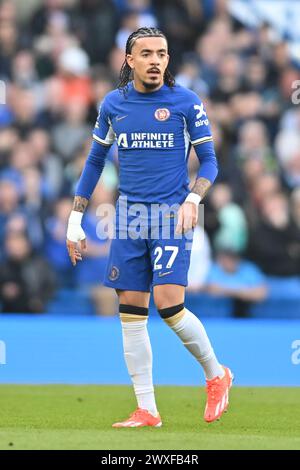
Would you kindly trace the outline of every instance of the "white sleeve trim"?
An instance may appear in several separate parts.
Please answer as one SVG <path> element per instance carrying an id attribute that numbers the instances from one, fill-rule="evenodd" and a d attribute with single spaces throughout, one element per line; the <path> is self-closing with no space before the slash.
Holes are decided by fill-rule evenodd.
<path id="1" fill-rule="evenodd" d="M 192 146 L 193 145 L 196 145 L 211 141 L 213 141 L 213 137 L 211 136 L 206 136 L 201 138 L 200 138 L 193 141 L 191 141 Z"/>
<path id="2" fill-rule="evenodd" d="M 94 139 L 99 143 L 103 145 L 109 146 L 113 144 L 116 138 L 115 132 L 114 131 L 110 120 L 108 120 L 109 124 L 109 128 L 105 138 L 103 139 L 94 133 L 93 136 Z M 95 127 L 97 128 L 97 124 Z M 99 124 L 98 127 L 99 129 Z"/>
<path id="3" fill-rule="evenodd" d="M 190 137 L 189 133 L 187 129 L 187 125 L 186 120 L 187 119 L 183 118 L 184 126 L 184 135 L 185 153 L 185 160 L 186 160 L 189 154 Z"/>
<path id="4" fill-rule="evenodd" d="M 112 145 L 113 142 L 109 142 L 106 140 L 100 138 L 95 134 L 93 134 L 93 139 L 97 142 L 103 145 L 108 146 Z"/>

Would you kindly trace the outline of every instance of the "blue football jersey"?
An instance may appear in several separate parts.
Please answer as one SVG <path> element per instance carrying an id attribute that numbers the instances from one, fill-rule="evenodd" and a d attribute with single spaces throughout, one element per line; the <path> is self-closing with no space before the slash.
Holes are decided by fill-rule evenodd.
<path id="1" fill-rule="evenodd" d="M 210 125 L 202 102 L 195 93 L 177 84 L 172 89 L 165 84 L 157 91 L 146 93 L 137 92 L 131 82 L 125 95 L 119 90 L 114 90 L 107 95 L 101 105 L 93 134 L 95 141 L 104 145 L 110 146 L 116 141 L 118 146 L 119 164 L 119 190 L 121 196 L 126 196 L 129 202 L 181 204 L 189 192 L 189 184 L 187 163 L 191 146 L 212 141 Z"/>

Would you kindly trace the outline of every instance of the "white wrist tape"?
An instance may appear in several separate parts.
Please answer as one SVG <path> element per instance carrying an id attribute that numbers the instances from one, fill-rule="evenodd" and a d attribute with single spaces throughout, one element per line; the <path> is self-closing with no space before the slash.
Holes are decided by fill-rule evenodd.
<path id="1" fill-rule="evenodd" d="M 84 213 L 73 210 L 72 209 L 69 219 L 69 224 L 81 225 L 82 218 L 83 216 L 83 214 Z"/>
<path id="2" fill-rule="evenodd" d="M 191 202 L 197 205 L 198 206 L 200 204 L 201 200 L 201 196 L 195 193 L 191 192 L 192 193 L 189 193 L 185 200 L 185 202 Z"/>

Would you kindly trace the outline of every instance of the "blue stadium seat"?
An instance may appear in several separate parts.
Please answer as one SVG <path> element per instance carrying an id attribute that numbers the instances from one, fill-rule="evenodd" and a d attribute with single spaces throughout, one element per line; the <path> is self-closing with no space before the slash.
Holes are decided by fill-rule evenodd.
<path id="1" fill-rule="evenodd" d="M 254 318 L 286 318 L 293 319 L 300 318 L 300 277 L 295 277 L 287 278 L 267 277 L 267 283 L 269 290 L 269 296 L 265 301 L 254 305 L 250 308 L 250 316 Z M 61 289 L 49 304 L 46 312 L 52 315 L 76 315 L 81 316 L 96 315 L 95 310 L 87 292 L 77 289 Z M 233 309 L 232 301 L 227 298 L 215 298 L 203 293 L 187 293 L 185 304 L 191 311 L 200 317 L 227 318 L 232 316 Z M 158 315 L 152 298 L 150 305 L 151 316 Z"/>
<path id="2" fill-rule="evenodd" d="M 269 290 L 269 297 L 263 302 L 252 306 L 250 312 L 252 317 L 259 318 L 286 318 L 293 319 L 300 318 L 300 277 L 294 277 L 284 278 L 280 277 L 267 277 L 267 283 Z"/>
<path id="3" fill-rule="evenodd" d="M 200 318 L 203 317 L 212 317 L 219 318 L 230 317 L 232 314 L 232 301 L 227 298 L 214 298 L 206 294 L 202 293 L 187 293 L 185 303 L 186 307 L 192 311 L 196 315 Z M 150 315 L 158 315 L 157 311 L 152 298 L 150 304 Z"/>
<path id="4" fill-rule="evenodd" d="M 269 295 L 271 299 L 288 299 L 286 300 L 294 299 L 300 301 L 300 277 L 290 277 L 286 278 L 280 277 L 273 277 L 269 276 L 267 279 L 267 283 L 269 290 Z"/>
<path id="5" fill-rule="evenodd" d="M 55 297 L 48 305 L 46 312 L 55 315 L 83 315 L 81 316 L 93 315 L 95 314 L 95 310 L 92 303 L 89 298 L 88 293 L 77 289 L 62 289 L 57 292 Z"/>
<path id="6" fill-rule="evenodd" d="M 201 318 L 202 317 L 217 317 L 215 318 L 230 317 L 232 314 L 232 309 L 233 307 L 231 299 L 220 297 L 216 298 L 204 293 L 198 294 L 193 294 L 189 293 L 186 297 L 185 305 L 194 313 Z"/>

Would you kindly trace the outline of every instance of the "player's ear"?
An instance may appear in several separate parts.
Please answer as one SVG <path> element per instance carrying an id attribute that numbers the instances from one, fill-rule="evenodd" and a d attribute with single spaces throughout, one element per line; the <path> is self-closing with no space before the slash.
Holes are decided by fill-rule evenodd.
<path id="1" fill-rule="evenodd" d="M 133 69 L 133 56 L 131 54 L 127 54 L 126 57 L 127 64 L 128 64 L 131 69 Z"/>

